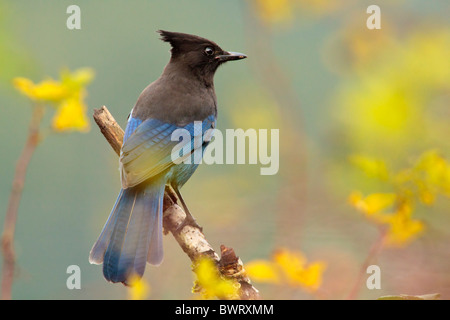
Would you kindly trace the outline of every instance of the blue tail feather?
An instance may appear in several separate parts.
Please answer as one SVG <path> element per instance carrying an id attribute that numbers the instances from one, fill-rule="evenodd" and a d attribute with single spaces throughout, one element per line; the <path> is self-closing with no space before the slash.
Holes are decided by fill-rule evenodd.
<path id="1" fill-rule="evenodd" d="M 151 235 L 150 246 L 145 253 L 146 259 L 147 262 L 153 265 L 161 265 L 163 258 L 163 246 L 162 248 L 163 240 L 162 238 L 163 234 L 162 230 L 163 220 L 163 203 L 165 184 L 163 189 L 155 190 L 158 194 L 151 195 L 159 201 L 152 203 L 152 210 L 159 213 L 155 218 L 157 219 L 153 224 L 153 229 Z"/>
<path id="2" fill-rule="evenodd" d="M 114 205 L 113 209 L 106 222 L 98 239 L 93 246 L 90 253 L 89 260 L 90 264 L 102 264 L 104 259 L 104 255 L 110 239 L 113 229 L 112 225 L 113 225 L 117 215 L 117 206 L 119 201 L 122 197 L 124 189 L 121 190 Z"/>
<path id="3" fill-rule="evenodd" d="M 132 273 L 142 278 L 147 260 L 153 264 L 160 264 L 163 258 L 162 243 L 162 206 L 165 184 L 165 178 L 158 178 L 135 187 L 121 190 L 115 205 L 97 241 L 92 248 L 90 255 L 91 263 L 103 263 L 103 272 L 106 280 L 113 282 L 122 282 L 126 284 L 128 278 Z"/>

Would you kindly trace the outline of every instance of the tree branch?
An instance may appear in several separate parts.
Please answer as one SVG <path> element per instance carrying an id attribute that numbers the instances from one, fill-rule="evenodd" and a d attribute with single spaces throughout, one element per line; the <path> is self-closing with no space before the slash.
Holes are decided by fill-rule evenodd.
<path id="1" fill-rule="evenodd" d="M 27 169 L 33 154 L 39 142 L 39 127 L 43 116 L 44 110 L 42 106 L 34 106 L 32 117 L 30 122 L 28 135 L 26 143 L 18 160 L 16 165 L 15 174 L 13 181 L 4 223 L 4 230 L 1 239 L 1 248 L 3 255 L 3 264 L 1 290 L 0 298 L 3 300 L 10 300 L 12 297 L 12 286 L 14 279 L 15 264 L 14 237 L 18 211 L 26 176 Z"/>
<path id="2" fill-rule="evenodd" d="M 240 285 L 240 298 L 246 300 L 260 299 L 259 291 L 253 287 L 245 272 L 242 261 L 237 257 L 232 248 L 221 246 L 221 259 L 207 241 L 201 229 L 190 225 L 186 225 L 180 229 L 179 228 L 187 216 L 181 207 L 176 204 L 176 197 L 170 189 L 166 187 L 164 198 L 164 218 L 163 222 L 165 233 L 171 232 L 174 237 L 182 249 L 193 262 L 202 257 L 207 256 L 215 261 L 221 274 L 226 277 L 236 279 Z M 95 109 L 93 116 L 102 133 L 115 152 L 119 155 L 123 140 L 124 133 L 113 117 L 105 106 L 100 109 Z"/>

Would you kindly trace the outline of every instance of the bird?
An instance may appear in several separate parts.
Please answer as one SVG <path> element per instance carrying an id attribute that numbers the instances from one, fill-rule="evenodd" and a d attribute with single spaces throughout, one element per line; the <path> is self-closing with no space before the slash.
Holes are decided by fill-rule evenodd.
<path id="1" fill-rule="evenodd" d="M 119 159 L 121 187 L 119 194 L 106 222 L 97 240 L 90 251 L 89 260 L 90 264 L 103 264 L 103 275 L 108 282 L 130 285 L 131 278 L 142 278 L 147 263 L 157 266 L 161 264 L 163 259 L 163 229 L 163 199 L 166 186 L 171 187 L 186 213 L 186 218 L 183 223 L 197 226 L 179 190 L 194 173 L 199 165 L 198 161 L 174 161 L 173 150 L 180 141 L 172 141 L 172 134 L 179 129 L 187 130 L 191 135 L 191 140 L 183 142 L 185 147 L 175 160 L 183 160 L 206 148 L 210 139 L 204 139 L 200 145 L 194 142 L 194 137 L 205 137 L 207 131 L 216 128 L 217 112 L 217 99 L 214 87 L 214 76 L 217 69 L 226 62 L 248 58 L 245 54 L 223 50 L 217 43 L 197 35 L 162 30 L 158 30 L 161 40 L 170 44 L 170 59 L 160 76 L 143 90 L 128 117 Z"/>

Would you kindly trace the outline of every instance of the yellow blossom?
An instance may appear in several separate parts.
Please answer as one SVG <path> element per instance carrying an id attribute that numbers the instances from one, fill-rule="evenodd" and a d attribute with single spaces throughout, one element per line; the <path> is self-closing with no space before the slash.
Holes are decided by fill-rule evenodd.
<path id="1" fill-rule="evenodd" d="M 255 260 L 246 264 L 245 268 L 247 273 L 251 278 L 253 280 L 257 282 L 272 283 L 280 283 L 280 277 L 277 271 L 276 266 L 273 262 L 262 260 Z"/>
<path id="2" fill-rule="evenodd" d="M 450 49 L 450 34 L 449 29 L 441 29 L 410 32 L 408 37 L 391 39 L 391 33 L 387 35 L 389 41 L 377 43 L 376 56 L 368 57 L 367 63 L 359 64 L 350 77 L 341 83 L 335 101 L 335 116 L 342 121 L 342 125 L 346 130 L 347 144 L 350 148 L 364 152 L 371 151 L 393 161 L 407 157 L 409 150 L 435 142 L 437 138 L 445 135 L 448 124 L 444 117 L 437 117 L 436 109 L 445 108 L 446 94 L 450 87 L 450 60 L 446 55 Z"/>
<path id="3" fill-rule="evenodd" d="M 89 131 L 89 122 L 86 116 L 86 107 L 83 102 L 79 99 L 74 98 L 70 98 L 63 101 L 58 108 L 52 121 L 52 126 L 54 130 L 59 132 L 64 131 L 72 130 L 85 131 Z"/>
<path id="4" fill-rule="evenodd" d="M 393 247 L 401 247 L 409 244 L 421 234 L 425 228 L 425 224 L 420 220 L 414 219 L 412 215 L 415 203 L 420 202 L 426 205 L 432 205 L 439 193 L 450 197 L 450 164 L 435 150 L 431 150 L 423 153 L 419 158 L 411 167 L 405 168 L 394 174 L 390 175 L 391 178 L 386 181 L 397 193 L 372 193 L 365 197 L 358 191 L 353 191 L 349 196 L 349 203 L 364 214 L 369 220 L 385 228 L 386 232 L 385 245 Z M 377 171 L 375 162 L 369 162 L 369 166 L 365 164 L 361 167 L 364 169 L 369 167 L 369 171 Z"/>
<path id="5" fill-rule="evenodd" d="M 389 216 L 386 220 L 388 227 L 386 238 L 386 245 L 390 246 L 399 247 L 405 246 L 415 239 L 424 229 L 424 225 L 422 221 L 416 219 L 412 219 L 412 207 L 407 203 L 403 203 L 400 207 L 395 213 Z"/>
<path id="6" fill-rule="evenodd" d="M 136 275 L 132 275 L 129 279 L 129 288 L 128 295 L 130 300 L 143 300 L 147 298 L 149 294 L 150 290 L 150 288 L 147 282 L 140 277 Z"/>
<path id="7" fill-rule="evenodd" d="M 30 80 L 22 77 L 18 77 L 13 80 L 14 87 L 20 92 L 28 97 L 32 100 L 43 101 L 58 102 L 68 97 L 69 96 L 69 92 L 65 86 L 58 82 L 52 79 L 48 79 L 41 82 L 37 84 L 35 84 Z"/>
<path id="8" fill-rule="evenodd" d="M 61 81 L 57 81 L 52 79 L 48 79 L 36 84 L 28 79 L 20 77 L 14 79 L 13 84 L 17 90 L 34 101 L 49 103 L 56 108 L 56 112 L 52 120 L 52 128 L 57 132 L 75 130 L 84 132 L 89 129 L 89 122 L 86 114 L 87 108 L 84 102 L 86 94 L 85 86 L 92 81 L 94 74 L 92 70 L 88 68 L 83 68 L 71 72 L 65 68 L 61 73 Z"/>
<path id="9" fill-rule="evenodd" d="M 450 164 L 437 150 L 431 150 L 422 154 L 413 169 L 413 173 L 422 185 L 421 191 L 421 195 L 424 199 L 424 204 L 428 201 L 433 201 L 433 193 L 432 195 L 426 193 L 441 192 L 450 197 Z"/>
<path id="10" fill-rule="evenodd" d="M 322 262 L 316 262 L 308 264 L 306 259 L 300 252 L 290 251 L 286 249 L 280 249 L 275 252 L 273 259 L 282 270 L 289 284 L 293 286 L 298 286 L 315 291 L 320 287 L 322 280 L 322 275 L 326 265 Z"/>
<path id="11" fill-rule="evenodd" d="M 420 190 L 419 197 L 422 203 L 426 204 L 427 205 L 431 205 L 434 203 L 435 199 L 435 195 L 427 189 L 426 190 L 425 188 Z"/>
<path id="12" fill-rule="evenodd" d="M 369 195 L 364 198 L 360 192 L 354 190 L 349 197 L 349 202 L 356 208 L 367 215 L 371 215 L 375 213 L 379 212 L 391 206 L 395 201 L 397 197 L 395 193 L 374 193 Z"/>
<path id="13" fill-rule="evenodd" d="M 205 257 L 198 260 L 194 269 L 197 276 L 196 287 L 198 288 L 193 291 L 201 293 L 203 298 L 208 299 L 214 298 L 216 297 L 220 299 L 238 299 L 239 284 L 235 281 L 231 279 L 227 279 L 220 275 L 216 265 L 211 259 Z"/>
<path id="14" fill-rule="evenodd" d="M 259 260 L 252 261 L 246 264 L 246 270 L 248 275 L 253 281 L 280 284 L 287 284 L 294 287 L 301 287 L 307 290 L 316 291 L 320 286 L 322 282 L 322 276 L 325 269 L 325 263 L 320 261 L 308 263 L 303 254 L 297 251 L 292 251 L 283 248 L 276 251 L 273 255 L 271 261 Z"/>

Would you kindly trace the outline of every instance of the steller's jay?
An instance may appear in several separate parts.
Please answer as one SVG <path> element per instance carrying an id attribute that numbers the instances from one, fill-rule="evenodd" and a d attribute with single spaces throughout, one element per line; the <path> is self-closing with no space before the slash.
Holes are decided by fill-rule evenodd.
<path id="1" fill-rule="evenodd" d="M 218 67 L 226 61 L 247 58 L 244 54 L 224 51 L 214 42 L 194 35 L 160 30 L 161 40 L 171 44 L 171 58 L 160 77 L 143 90 L 129 116 L 120 156 L 120 172 L 122 188 L 112 210 L 98 239 L 91 250 L 89 260 L 93 264 L 103 264 L 103 274 L 107 281 L 127 283 L 127 279 L 132 275 L 142 277 L 147 262 L 153 265 L 159 265 L 163 260 L 162 232 L 163 197 L 166 185 L 170 186 L 175 192 L 187 215 L 185 223 L 195 224 L 195 220 L 191 216 L 179 191 L 198 167 L 198 161 L 187 163 L 173 162 L 172 151 L 179 142 L 171 139 L 172 133 L 178 129 L 185 129 L 191 134 L 192 140 L 185 143 L 190 152 L 186 156 L 193 157 L 195 151 L 201 147 L 203 152 L 209 141 L 204 141 L 200 146 L 194 142 L 194 137 L 200 135 L 198 127 L 193 124 L 199 120 L 202 138 L 206 131 L 215 127 L 217 112 L 217 101 L 214 89 L 213 77 Z"/>

